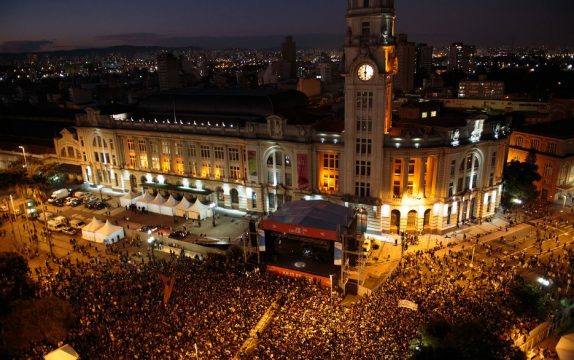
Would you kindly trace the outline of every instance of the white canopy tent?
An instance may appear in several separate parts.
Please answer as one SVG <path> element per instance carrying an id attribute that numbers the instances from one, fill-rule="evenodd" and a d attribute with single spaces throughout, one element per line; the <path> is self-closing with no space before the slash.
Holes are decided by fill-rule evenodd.
<path id="1" fill-rule="evenodd" d="M 202 220 L 212 215 L 212 210 L 209 206 L 205 205 L 198 200 L 197 198 L 195 202 L 188 210 L 189 213 L 192 212 L 198 214 L 198 215 L 193 216 L 190 214 L 190 218 L 194 218 L 197 219 L 198 217 Z"/>
<path id="2" fill-rule="evenodd" d="M 143 208 L 148 209 L 148 205 L 154 200 L 154 197 L 150 194 L 147 191 L 144 196 L 140 198 L 136 201 L 136 206 L 139 208 Z"/>
<path id="3" fill-rule="evenodd" d="M 164 215 L 168 215 L 173 216 L 175 215 L 175 208 L 178 204 L 179 203 L 171 194 L 168 199 L 164 204 L 160 206 L 160 213 Z"/>
<path id="4" fill-rule="evenodd" d="M 82 238 L 86 240 L 95 241 L 96 241 L 96 237 L 95 232 L 103 226 L 104 226 L 104 223 L 94 217 L 91 222 L 82 228 Z"/>
<path id="5" fill-rule="evenodd" d="M 158 193 L 153 201 L 150 202 L 147 207 L 149 212 L 158 213 L 159 215 L 160 211 L 160 206 L 166 202 L 166 199 L 165 199 Z"/>
<path id="6" fill-rule="evenodd" d="M 188 216 L 188 210 L 190 206 L 191 208 L 191 203 L 184 196 L 177 206 L 175 208 L 175 214 L 178 216 L 185 217 L 187 214 Z"/>
<path id="7" fill-rule="evenodd" d="M 120 197 L 120 203 L 122 207 L 131 206 L 129 205 L 135 204 L 140 198 L 144 198 L 141 194 L 135 193 L 131 191 L 124 195 L 125 196 Z"/>
<path id="8" fill-rule="evenodd" d="M 557 353 L 560 360 L 574 360 L 574 333 L 570 333 L 561 337 L 555 348 Z"/>
<path id="9" fill-rule="evenodd" d="M 114 243 L 125 237 L 125 235 L 123 227 L 114 225 L 108 221 L 99 229 L 95 233 L 95 238 L 97 242 L 102 242 L 107 244 Z"/>
<path id="10" fill-rule="evenodd" d="M 79 354 L 68 344 L 65 345 L 45 355 L 44 358 L 46 360 L 76 360 L 80 358 Z"/>

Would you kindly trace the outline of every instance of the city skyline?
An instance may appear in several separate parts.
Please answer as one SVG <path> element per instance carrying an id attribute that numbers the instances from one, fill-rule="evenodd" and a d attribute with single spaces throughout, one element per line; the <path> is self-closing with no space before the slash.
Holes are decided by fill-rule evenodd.
<path id="1" fill-rule="evenodd" d="M 260 2 L 249 0 L 239 3 L 226 0 L 215 3 L 171 1 L 158 13 L 157 3 L 147 0 L 138 2 L 137 12 L 132 3 L 102 1 L 95 3 L 83 0 L 74 2 L 60 0 L 49 2 L 32 0 L 25 3 L 12 1 L 0 6 L 0 52 L 27 52 L 121 45 L 196 46 L 207 48 L 236 47 L 268 47 L 276 44 L 275 39 L 289 34 L 294 36 L 300 47 L 333 47 L 343 43 L 345 1 L 316 0 L 307 2 L 301 0 Z M 419 0 L 408 2 L 396 1 L 397 33 L 407 33 L 413 41 L 430 43 L 436 46 L 443 46 L 455 41 L 462 41 L 480 46 L 571 46 L 574 42 L 574 33 L 569 29 L 568 16 L 574 8 L 574 4 L 565 0 L 554 0 L 550 4 L 532 0 L 522 1 L 515 0 L 500 2 L 489 0 L 474 4 L 451 0 L 441 0 L 432 4 Z M 512 23 L 507 22 L 511 13 Z"/>

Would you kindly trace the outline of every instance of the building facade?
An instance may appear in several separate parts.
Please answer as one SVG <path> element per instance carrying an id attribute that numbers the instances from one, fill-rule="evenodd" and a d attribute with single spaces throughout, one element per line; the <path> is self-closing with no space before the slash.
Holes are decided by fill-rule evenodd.
<path id="1" fill-rule="evenodd" d="M 459 98 L 480 99 L 490 99 L 499 100 L 503 98 L 504 94 L 504 82 L 500 81 L 488 80 L 482 78 L 478 80 L 463 80 L 459 82 L 458 96 Z"/>
<path id="2" fill-rule="evenodd" d="M 408 41 L 407 34 L 399 34 L 396 48 L 398 63 L 398 69 L 397 73 L 394 77 L 394 89 L 404 92 L 411 92 L 414 88 L 414 77 L 416 69 L 416 56 L 417 56 L 415 43 Z"/>
<path id="3" fill-rule="evenodd" d="M 453 71 L 458 70 L 463 72 L 468 75 L 474 74 L 476 66 L 474 58 L 476 53 L 476 47 L 472 45 L 467 45 L 460 43 L 454 43 L 450 46 L 449 51 L 449 59 L 448 70 Z"/>
<path id="4" fill-rule="evenodd" d="M 414 108 L 400 119 L 393 119 L 391 104 L 393 77 L 397 71 L 394 32 L 394 5 L 392 0 L 349 0 L 345 52 L 345 105 L 343 114 L 309 107 L 305 96 L 298 91 L 189 89 L 155 94 L 128 112 L 109 112 L 92 109 L 77 117 L 76 135 L 85 181 L 95 186 L 107 186 L 123 190 L 150 191 L 182 195 L 212 201 L 220 206 L 264 214 L 275 211 L 286 201 L 313 198 L 320 198 L 362 210 L 368 217 L 368 231 L 373 234 L 408 232 L 443 233 L 456 227 L 460 222 L 492 216 L 500 201 L 503 164 L 506 156 L 508 125 L 504 119 L 487 117 L 481 113 L 444 111 L 424 103 L 408 104 Z M 63 132 L 55 141 L 57 152 L 72 143 L 69 132 Z"/>
<path id="5" fill-rule="evenodd" d="M 420 75 L 428 77 L 432 74 L 433 64 L 433 47 L 424 43 L 420 43 L 422 44 L 417 44 L 416 51 L 416 73 Z"/>
<path id="6" fill-rule="evenodd" d="M 159 84 L 160 90 L 176 89 L 182 87 L 181 76 L 181 61 L 178 57 L 171 53 L 162 53 L 157 57 L 158 75 Z"/>
<path id="7" fill-rule="evenodd" d="M 574 197 L 574 129 L 572 129 L 571 121 L 561 121 L 535 125 L 519 130 L 513 131 L 510 141 L 507 161 L 517 160 L 522 162 L 526 161 L 529 155 L 535 153 L 535 163 L 538 167 L 538 172 L 542 179 L 536 183 L 537 189 L 540 193 L 540 199 L 572 206 Z"/>

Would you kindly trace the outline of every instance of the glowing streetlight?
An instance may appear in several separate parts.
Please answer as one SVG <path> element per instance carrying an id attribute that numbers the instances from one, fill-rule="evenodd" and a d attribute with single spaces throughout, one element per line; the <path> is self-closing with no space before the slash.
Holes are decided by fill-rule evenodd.
<path id="1" fill-rule="evenodd" d="M 26 170 L 28 166 L 27 165 L 27 161 L 25 149 L 23 146 L 18 146 L 18 148 L 22 150 L 23 155 L 24 159 L 24 168 L 26 168 Z"/>
<path id="2" fill-rule="evenodd" d="M 155 239 L 152 235 L 151 236 L 152 232 L 151 230 L 148 230 L 148 237 L 147 241 L 150 247 L 151 251 L 152 259 L 155 259 L 154 250 L 154 245 Z"/>

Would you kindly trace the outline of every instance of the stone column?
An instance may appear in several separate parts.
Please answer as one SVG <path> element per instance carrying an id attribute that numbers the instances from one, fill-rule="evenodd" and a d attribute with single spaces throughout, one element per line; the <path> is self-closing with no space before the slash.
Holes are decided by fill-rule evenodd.
<path id="1" fill-rule="evenodd" d="M 403 197 L 405 194 L 408 190 L 409 164 L 410 159 L 409 157 L 405 157 L 402 159 L 403 163 L 403 174 L 402 189 L 401 193 Z"/>
<path id="2" fill-rule="evenodd" d="M 420 158 L 419 173 L 418 186 L 417 191 L 418 189 L 418 194 L 424 198 L 425 198 L 425 162 L 427 158 L 428 157 L 424 156 Z"/>

